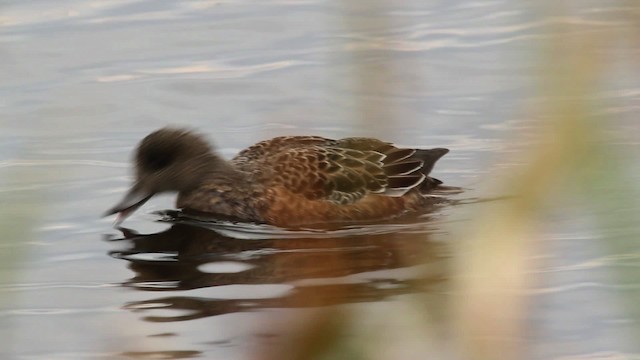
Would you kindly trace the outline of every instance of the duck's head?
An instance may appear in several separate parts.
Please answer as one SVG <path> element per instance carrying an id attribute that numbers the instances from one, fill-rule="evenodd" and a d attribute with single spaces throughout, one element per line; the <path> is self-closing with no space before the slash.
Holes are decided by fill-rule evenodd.
<path id="1" fill-rule="evenodd" d="M 213 171 L 224 164 L 223 160 L 214 155 L 208 142 L 200 135 L 189 130 L 173 128 L 163 128 L 148 135 L 140 142 L 135 152 L 134 160 L 135 166 L 135 181 L 131 188 L 120 202 L 104 214 L 106 216 L 118 213 L 117 223 L 121 221 L 141 206 L 155 194 L 165 192 L 179 192 L 192 190 L 200 184 Z"/>

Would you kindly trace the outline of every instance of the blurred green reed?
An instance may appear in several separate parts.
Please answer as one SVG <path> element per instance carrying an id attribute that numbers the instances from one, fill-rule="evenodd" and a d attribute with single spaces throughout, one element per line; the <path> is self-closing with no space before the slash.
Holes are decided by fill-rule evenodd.
<path id="1" fill-rule="evenodd" d="M 532 271 L 537 264 L 530 261 L 537 248 L 545 245 L 538 230 L 543 226 L 544 215 L 564 209 L 572 216 L 566 198 L 576 198 L 596 224 L 596 232 L 609 259 L 637 258 L 640 227 L 637 223 L 638 191 L 625 167 L 632 164 L 630 154 L 620 153 L 612 143 L 616 127 L 614 119 L 601 109 L 605 105 L 598 95 L 607 79 L 612 48 L 607 45 L 630 34 L 625 29 L 624 19 L 620 19 L 621 25 L 597 32 L 581 31 L 574 25 L 557 21 L 552 26 L 552 35 L 542 52 L 542 62 L 539 72 L 541 101 L 537 110 L 542 116 L 538 124 L 539 134 L 538 145 L 524 154 L 527 166 L 514 176 L 504 180 L 504 188 L 516 197 L 489 207 L 490 211 L 478 216 L 468 238 L 461 241 L 459 251 L 455 256 L 457 279 L 455 283 L 458 300 L 455 307 L 460 347 L 468 359 L 520 359 L 526 354 L 527 296 L 525 292 L 536 280 Z M 615 266 L 617 284 L 634 285 L 640 278 L 640 269 L 636 266 Z M 637 325 L 640 318 L 637 306 L 638 291 L 626 290 L 624 296 L 626 317 Z M 630 338 L 640 338 L 637 327 Z"/>
<path id="2" fill-rule="evenodd" d="M 24 255 L 25 243 L 32 238 L 32 225 L 34 220 L 39 212 L 36 205 L 26 200 L 32 198 L 21 196 L 16 199 L 16 194 L 8 191 L 3 191 L 0 201 L 4 206 L 0 206 L 0 228 L 2 235 L 0 238 L 0 246 L 2 249 L 0 252 L 0 283 L 5 284 L 15 277 L 19 269 L 18 266 Z M 3 179 L 6 183 L 13 184 L 23 183 L 30 178 L 28 174 L 20 168 L 10 167 L 10 171 L 5 171 Z M 6 300 L 7 292 L 0 292 L 0 306 Z"/>
<path id="3" fill-rule="evenodd" d="M 0 285 L 15 283 L 21 274 L 20 264 L 25 258 L 28 247 L 27 243 L 32 239 L 33 223 L 39 214 L 39 206 L 35 205 L 28 200 L 35 198 L 33 194 L 15 199 L 16 194 L 7 191 L 0 193 L 0 239 Z M 31 179 L 31 174 L 18 167 L 9 167 L 10 171 L 5 171 L 2 180 L 7 184 L 15 184 L 24 183 Z M 3 351 L 10 353 L 13 334 L 11 324 L 3 323 L 0 319 L 0 326 L 9 330 L 2 339 Z M 9 291 L 0 291 L 0 312 L 10 306 L 12 299 L 11 295 L 16 293 Z M 8 317 L 2 317 L 5 322 Z"/>
<path id="4" fill-rule="evenodd" d="M 531 260 L 544 244 L 540 230 L 543 226 L 544 218 L 550 211 L 567 205 L 562 200 L 568 196 L 583 196 L 593 190 L 587 180 L 596 169 L 603 152 L 600 145 L 606 141 L 603 131 L 592 115 L 595 106 L 592 101 L 602 69 L 602 63 L 595 50 L 600 48 L 598 38 L 592 35 L 577 35 L 568 24 L 559 23 L 551 30 L 553 34 L 542 54 L 542 65 L 539 71 L 541 100 L 536 111 L 540 119 L 537 125 L 538 137 L 537 144 L 520 155 L 526 164 L 513 175 L 501 174 L 495 180 L 506 193 L 513 196 L 508 199 L 483 207 L 459 243 L 458 250 L 454 256 L 454 312 L 458 346 L 464 358 L 475 359 L 520 359 L 526 354 L 526 330 L 528 323 L 527 313 L 529 297 L 527 290 L 532 288 L 536 281 L 534 269 L 541 264 Z"/>
<path id="5" fill-rule="evenodd" d="M 545 244 L 541 231 L 547 214 L 565 208 L 569 211 L 567 199 L 577 199 L 593 217 L 602 247 L 610 259 L 638 259 L 640 188 L 626 168 L 633 165 L 631 157 L 612 144 L 617 130 L 613 116 L 603 111 L 605 103 L 598 95 L 607 79 L 610 61 L 615 51 L 611 44 L 622 39 L 638 42 L 638 33 L 628 30 L 638 23 L 638 14 L 616 14 L 619 25 L 588 32 L 570 19 L 570 11 L 576 11 L 576 4 L 570 9 L 569 2 L 537 2 L 540 19 L 548 23 L 548 36 L 539 52 L 538 97 L 527 116 L 534 125 L 538 136 L 536 144 L 518 154 L 525 165 L 514 170 L 515 174 L 498 174 L 487 180 L 504 194 L 511 195 L 507 200 L 484 204 L 477 209 L 471 223 L 452 225 L 451 232 L 453 245 L 450 302 L 440 308 L 453 318 L 453 331 L 437 329 L 430 310 L 413 302 L 401 302 L 391 314 L 375 314 L 377 328 L 373 330 L 344 320 L 362 321 L 362 317 L 340 313 L 342 321 L 329 323 L 339 326 L 326 327 L 328 312 L 306 321 L 305 337 L 323 339 L 321 347 L 312 341 L 295 342 L 297 349 L 286 354 L 304 354 L 291 359 L 363 359 L 386 358 L 376 351 L 394 349 L 397 359 L 408 349 L 423 353 L 426 358 L 448 358 L 490 360 L 526 358 L 528 347 L 526 331 L 530 317 L 529 311 L 530 291 L 536 284 L 540 272 L 533 271 L 543 264 L 534 258 Z M 357 58 L 367 55 L 356 51 L 354 73 L 360 94 L 393 92 L 382 78 L 394 67 L 392 59 L 381 69 L 368 72 Z M 369 103 L 361 98 L 358 107 L 363 127 L 369 129 L 384 125 L 391 128 L 402 120 L 371 124 L 371 120 L 380 121 L 372 112 L 394 118 L 389 106 Z M 627 319 L 634 321 L 636 333 L 629 338 L 640 338 L 639 288 L 630 286 L 623 294 L 624 312 Z M 617 284 L 636 285 L 640 276 L 640 266 L 614 266 Z M 356 31 L 358 26 L 345 16 L 347 31 Z M 344 330 L 351 329 L 351 345 L 345 345 Z M 357 1 L 344 3 L 351 10 L 364 4 Z M 382 2 L 367 3 L 370 11 L 381 8 Z M 513 134 L 515 145 L 522 134 Z M 284 352 L 279 352 L 268 359 L 276 359 Z M 415 319 L 421 319 L 422 323 L 416 326 Z"/>

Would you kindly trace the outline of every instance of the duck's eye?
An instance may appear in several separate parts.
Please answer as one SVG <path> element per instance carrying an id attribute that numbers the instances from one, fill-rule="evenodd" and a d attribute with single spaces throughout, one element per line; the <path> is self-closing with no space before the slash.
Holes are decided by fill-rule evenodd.
<path id="1" fill-rule="evenodd" d="M 174 157 L 171 153 L 167 152 L 149 152 L 144 158 L 144 163 L 143 161 L 144 166 L 150 170 L 155 171 L 160 170 L 166 167 L 173 161 Z"/>

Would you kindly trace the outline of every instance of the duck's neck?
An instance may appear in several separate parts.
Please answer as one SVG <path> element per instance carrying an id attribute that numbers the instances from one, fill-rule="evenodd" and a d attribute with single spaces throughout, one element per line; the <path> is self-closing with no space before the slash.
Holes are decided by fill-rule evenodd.
<path id="1" fill-rule="evenodd" d="M 253 186 L 251 178 L 245 173 L 237 169 L 228 162 L 220 158 L 212 158 L 207 162 L 214 165 L 206 168 L 206 174 L 199 179 L 197 186 L 179 192 L 176 205 L 180 208 L 204 213 L 221 215 L 235 218 L 259 221 L 255 212 Z"/>
<path id="2" fill-rule="evenodd" d="M 238 170 L 228 161 L 214 154 L 210 154 L 206 162 L 207 166 L 206 171 L 206 175 L 204 176 L 205 182 L 214 181 L 218 180 L 221 181 L 226 180 L 234 182 L 243 182 L 246 178 L 243 173 Z"/>

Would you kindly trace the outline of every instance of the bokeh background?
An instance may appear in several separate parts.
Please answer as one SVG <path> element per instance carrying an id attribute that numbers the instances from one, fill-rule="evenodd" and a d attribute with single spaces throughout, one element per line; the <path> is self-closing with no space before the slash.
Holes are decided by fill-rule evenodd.
<path id="1" fill-rule="evenodd" d="M 400 1 L 364 0 L 186 1 L 130 0 L 90 1 L 0 1 L 0 354 L 3 359 L 216 358 L 233 359 L 631 359 L 640 357 L 640 293 L 639 212 L 640 5 L 634 1 L 414 0 Z M 433 174 L 449 184 L 466 188 L 454 204 L 415 223 L 359 228 L 337 234 L 265 234 L 264 229 L 216 227 L 231 239 L 172 227 L 153 211 L 173 208 L 172 196 L 156 197 L 124 224 L 136 232 L 125 236 L 100 215 L 120 197 L 130 183 L 129 158 L 136 143 L 149 132 L 166 125 L 186 126 L 206 133 L 226 157 L 257 141 L 279 135 L 311 134 L 329 137 L 374 136 L 406 146 L 451 148 Z M 137 238 L 135 233 L 156 234 L 169 233 L 155 242 Z"/>

